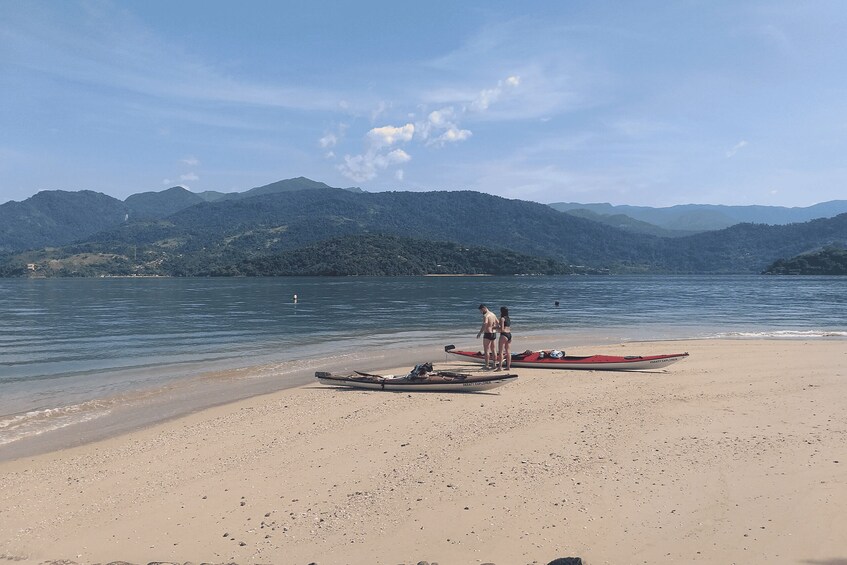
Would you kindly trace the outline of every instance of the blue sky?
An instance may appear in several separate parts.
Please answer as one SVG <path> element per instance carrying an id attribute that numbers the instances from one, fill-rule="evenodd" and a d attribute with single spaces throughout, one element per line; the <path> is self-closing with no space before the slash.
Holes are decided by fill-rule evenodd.
<path id="1" fill-rule="evenodd" d="M 599 202 L 655 206 L 693 203 L 801 206 L 847 197 L 847 5 L 840 1 L 687 1 L 345 2 L 136 0 L 48 1 L 0 0 L 0 202 L 22 200 L 44 189 L 96 190 L 119 198 L 181 184 L 194 191 L 237 191 L 300 175 L 341 187 L 358 186 L 368 190 L 471 190 L 541 202 Z"/>

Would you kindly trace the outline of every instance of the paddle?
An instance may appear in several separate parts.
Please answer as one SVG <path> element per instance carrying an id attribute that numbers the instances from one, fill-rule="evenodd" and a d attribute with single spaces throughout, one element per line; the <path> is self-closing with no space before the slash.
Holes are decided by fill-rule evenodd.
<path id="1" fill-rule="evenodd" d="M 361 376 L 377 378 L 385 379 L 386 377 L 381 375 L 371 374 L 358 371 L 353 371 L 357 374 Z"/>

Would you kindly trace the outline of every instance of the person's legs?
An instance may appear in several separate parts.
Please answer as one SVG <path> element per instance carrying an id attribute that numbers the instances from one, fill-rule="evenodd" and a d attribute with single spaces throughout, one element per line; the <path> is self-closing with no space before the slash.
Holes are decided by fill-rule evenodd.
<path id="1" fill-rule="evenodd" d="M 490 359 L 492 363 L 495 359 L 494 348 L 494 339 L 484 339 L 485 359 L 485 369 L 491 368 L 489 361 Z"/>
<path id="2" fill-rule="evenodd" d="M 507 341 L 505 337 L 501 335 L 499 339 L 498 344 L 497 353 L 495 361 L 495 367 L 498 371 L 502 369 L 503 365 L 504 357 L 503 358 L 504 345 L 508 347 Z"/>
<path id="3" fill-rule="evenodd" d="M 503 361 L 506 365 L 506 370 L 511 370 L 511 359 L 510 340 L 505 338 L 501 337 L 501 344 L 503 344 L 503 358 L 502 356 Z"/>

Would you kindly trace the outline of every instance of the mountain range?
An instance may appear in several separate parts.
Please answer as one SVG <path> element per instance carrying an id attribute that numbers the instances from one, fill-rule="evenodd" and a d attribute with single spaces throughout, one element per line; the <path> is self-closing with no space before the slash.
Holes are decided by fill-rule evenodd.
<path id="1" fill-rule="evenodd" d="M 832 217 L 847 212 L 847 200 L 836 200 L 817 204 L 808 207 L 750 206 L 740 206 L 691 204 L 660 208 L 602 203 L 583 204 L 577 203 L 553 203 L 549 205 L 559 211 L 585 214 L 586 211 L 595 215 L 593 219 L 614 225 L 618 221 L 621 228 L 636 230 L 629 222 L 634 220 L 674 232 L 662 235 L 685 235 L 697 232 L 719 230 L 741 223 L 753 223 L 779 225 L 809 221 L 815 219 Z"/>
<path id="2" fill-rule="evenodd" d="M 229 201 L 268 194 L 292 192 L 302 190 L 331 188 L 326 184 L 301 177 L 279 181 L 242 192 L 226 193 L 211 191 L 194 193 L 180 186 L 157 192 L 146 192 L 134 194 L 122 201 L 104 194 L 87 190 L 74 192 L 59 190 L 42 191 L 22 202 L 8 202 L 0 206 L 0 252 L 18 251 L 64 245 L 127 222 L 151 220 L 164 218 L 179 211 L 204 202 Z M 350 192 L 363 192 L 358 188 L 349 188 Z"/>
<path id="3" fill-rule="evenodd" d="M 725 229 L 687 235 L 656 225 L 652 234 L 644 220 L 618 218 L 617 223 L 639 226 L 639 231 L 595 219 L 590 211 L 563 213 L 551 206 L 469 191 L 368 193 L 357 189 L 341 189 L 300 177 L 233 194 L 215 193 L 194 194 L 180 187 L 134 195 L 122 201 L 95 192 L 44 191 L 21 203 L 11 202 L 0 207 L 0 275 L 13 276 L 36 272 L 49 275 L 148 274 L 189 276 L 206 275 L 323 274 L 419 274 L 425 272 L 492 272 L 490 256 L 515 272 L 758 273 L 776 260 L 847 243 L 847 214 L 784 225 L 741 223 Z M 820 214 L 838 209 L 837 202 L 814 207 Z M 458 252 L 473 247 L 473 253 Z M 393 265 L 383 269 L 379 262 Z"/>

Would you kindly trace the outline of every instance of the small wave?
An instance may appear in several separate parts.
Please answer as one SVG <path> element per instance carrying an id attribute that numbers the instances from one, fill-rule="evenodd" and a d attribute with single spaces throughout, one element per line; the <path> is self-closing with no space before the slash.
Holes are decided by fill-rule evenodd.
<path id="1" fill-rule="evenodd" d="M 36 436 L 73 425 L 97 419 L 112 413 L 102 400 L 94 400 L 79 404 L 31 411 L 24 413 L 0 417 L 0 446 L 26 438 Z"/>
<path id="2" fill-rule="evenodd" d="M 819 338 L 847 338 L 847 331 L 823 330 L 766 330 L 762 331 L 744 331 L 728 332 L 716 334 L 711 337 L 718 338 L 775 338 L 796 339 Z"/>

